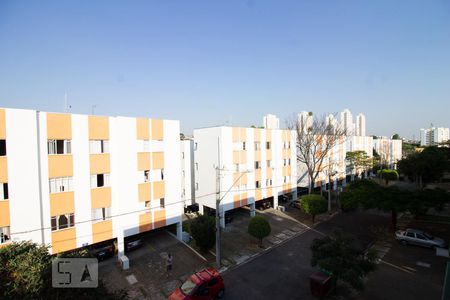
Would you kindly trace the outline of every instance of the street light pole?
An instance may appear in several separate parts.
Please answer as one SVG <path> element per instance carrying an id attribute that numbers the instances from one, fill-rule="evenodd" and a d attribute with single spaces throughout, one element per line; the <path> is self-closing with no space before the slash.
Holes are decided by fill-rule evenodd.
<path id="1" fill-rule="evenodd" d="M 220 208 L 220 203 L 221 199 L 220 194 L 220 167 L 216 167 L 216 260 L 217 268 L 221 268 L 221 233 L 220 218 L 220 214 L 219 212 Z"/>

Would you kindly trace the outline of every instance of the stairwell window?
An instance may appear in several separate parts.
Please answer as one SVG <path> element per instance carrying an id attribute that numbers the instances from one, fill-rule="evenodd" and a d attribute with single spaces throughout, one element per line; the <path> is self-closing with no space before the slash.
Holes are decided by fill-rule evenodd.
<path id="1" fill-rule="evenodd" d="M 150 180 L 150 176 L 149 174 L 150 170 L 145 170 L 144 173 L 144 182 L 149 182 Z"/>
<path id="2" fill-rule="evenodd" d="M 73 191 L 73 177 L 61 177 L 59 178 L 53 178 L 49 179 L 49 189 L 50 193 L 54 193 L 65 192 Z"/>
<path id="3" fill-rule="evenodd" d="M 71 140 L 48 140 L 48 154 L 53 154 L 51 155 L 58 154 L 71 154 Z"/>
<path id="4" fill-rule="evenodd" d="M 267 168 L 270 168 L 270 160 L 267 160 L 266 162 Z"/>
<path id="5" fill-rule="evenodd" d="M 72 227 L 76 226 L 75 225 L 74 216 L 74 212 L 69 214 L 65 214 L 52 217 L 51 218 L 51 230 L 53 231 L 60 230 Z"/>
<path id="6" fill-rule="evenodd" d="M 255 169 L 260 169 L 261 167 L 261 162 L 259 161 L 255 161 Z"/>
<path id="7" fill-rule="evenodd" d="M 266 142 L 266 149 L 269 150 L 271 146 L 271 143 L 270 142 Z"/>
<path id="8" fill-rule="evenodd" d="M 7 227 L 0 227 L 0 244 L 8 242 L 11 238 L 10 237 L 10 228 L 9 226 Z"/>
<path id="9" fill-rule="evenodd" d="M 9 199 L 8 184 L 9 183 L 0 183 L 0 200 L 7 200 Z"/>
<path id="10" fill-rule="evenodd" d="M 104 187 L 110 186 L 110 174 L 108 173 L 104 173 L 106 174 L 95 174 L 91 175 L 91 188 Z"/>
<path id="11" fill-rule="evenodd" d="M 89 143 L 90 149 L 90 153 L 93 154 L 109 153 L 109 141 L 107 140 L 90 140 Z"/>
<path id="12" fill-rule="evenodd" d="M 261 188 L 261 184 L 260 181 L 256 181 L 255 183 L 255 187 L 257 188 Z"/>
<path id="13" fill-rule="evenodd" d="M 96 222 L 97 221 L 103 221 L 108 219 L 111 218 L 111 207 L 102 207 L 104 208 L 100 208 L 92 209 L 92 221 Z"/>
<path id="14" fill-rule="evenodd" d="M 261 149 L 261 143 L 259 142 L 255 142 L 255 151 L 257 151 Z"/>
<path id="15" fill-rule="evenodd" d="M 160 198 L 160 208 L 164 208 L 165 206 L 165 199 L 164 198 Z"/>
<path id="16" fill-rule="evenodd" d="M 6 156 L 7 152 L 6 151 L 6 140 L 2 139 L 0 141 L 0 156 Z"/>

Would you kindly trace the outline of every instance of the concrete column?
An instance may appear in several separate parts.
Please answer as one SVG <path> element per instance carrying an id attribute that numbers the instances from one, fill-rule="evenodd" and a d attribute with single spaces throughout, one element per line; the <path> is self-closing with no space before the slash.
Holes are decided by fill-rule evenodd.
<path id="1" fill-rule="evenodd" d="M 295 188 L 295 189 L 292 193 L 292 200 L 297 200 L 298 199 L 297 188 Z"/>
<path id="2" fill-rule="evenodd" d="M 177 234 L 176 234 L 178 239 L 181 240 L 182 240 L 182 221 L 181 221 L 177 223 L 176 222 L 177 228 Z"/>
<path id="3" fill-rule="evenodd" d="M 202 216 L 204 213 L 204 206 L 201 204 L 199 204 L 199 212 Z"/>
<path id="4" fill-rule="evenodd" d="M 117 237 L 118 256 L 119 260 L 121 256 L 124 256 L 124 236 L 123 231 L 120 230 L 120 231 Z"/>
<path id="5" fill-rule="evenodd" d="M 257 214 L 256 213 L 255 203 L 251 203 L 253 204 L 250 204 L 250 216 L 253 217 Z"/>

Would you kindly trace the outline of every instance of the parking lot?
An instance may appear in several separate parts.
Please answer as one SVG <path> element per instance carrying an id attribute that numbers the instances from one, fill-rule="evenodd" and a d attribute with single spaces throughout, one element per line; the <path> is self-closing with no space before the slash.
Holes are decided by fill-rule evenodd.
<path id="1" fill-rule="evenodd" d="M 195 253 L 164 230 L 150 232 L 143 237 L 143 246 L 127 254 L 130 261 L 130 269 L 124 272 L 117 262 L 117 256 L 99 263 L 99 276 L 110 290 L 126 289 L 129 293 L 130 299 L 166 299 L 168 294 L 182 283 L 192 272 L 206 267 L 206 262 L 199 257 Z M 173 270 L 168 279 L 166 276 L 166 266 L 165 264 L 167 253 L 171 253 L 173 257 Z"/>

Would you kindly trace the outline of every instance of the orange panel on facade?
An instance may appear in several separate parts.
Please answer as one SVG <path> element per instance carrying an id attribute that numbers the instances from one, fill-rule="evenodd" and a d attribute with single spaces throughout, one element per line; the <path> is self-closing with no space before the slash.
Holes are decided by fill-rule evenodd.
<path id="1" fill-rule="evenodd" d="M 290 174 L 291 169 L 290 166 L 283 166 L 282 173 L 283 176 L 289 176 Z"/>
<path id="2" fill-rule="evenodd" d="M 261 161 L 261 152 L 260 150 L 256 150 L 255 153 L 255 161 Z"/>
<path id="3" fill-rule="evenodd" d="M 233 153 L 233 164 L 239 164 L 240 162 L 240 151 L 238 150 L 234 150 Z"/>
<path id="4" fill-rule="evenodd" d="M 239 208 L 241 206 L 240 203 L 240 194 L 236 194 L 238 195 L 234 195 L 233 200 L 233 208 Z"/>
<path id="5" fill-rule="evenodd" d="M 286 158 L 287 159 L 291 157 L 291 149 L 283 149 L 283 158 Z"/>
<path id="6" fill-rule="evenodd" d="M 160 210 L 154 211 L 154 228 L 160 228 L 166 226 L 166 213 L 165 209 Z"/>
<path id="7" fill-rule="evenodd" d="M 70 155 L 49 155 L 48 158 L 48 166 L 49 178 L 66 177 L 74 176 L 73 175 L 73 160 L 72 155 L 68 154 Z"/>
<path id="8" fill-rule="evenodd" d="M 255 142 L 257 142 L 261 141 L 261 137 L 262 129 L 254 129 L 254 138 Z"/>
<path id="9" fill-rule="evenodd" d="M 270 150 L 266 150 L 266 160 L 272 160 L 272 150 L 268 149 Z"/>
<path id="10" fill-rule="evenodd" d="M 271 179 L 273 176 L 272 172 L 272 168 L 267 168 L 266 171 L 266 177 L 269 179 Z"/>
<path id="11" fill-rule="evenodd" d="M 255 169 L 255 180 L 257 181 L 261 181 L 261 169 L 257 169 L 256 171 Z"/>
<path id="12" fill-rule="evenodd" d="M 163 181 L 153 182 L 153 191 L 154 199 L 164 198 L 165 196 L 165 182 Z"/>
<path id="13" fill-rule="evenodd" d="M 140 233 L 152 230 L 152 213 L 150 212 L 149 212 L 139 215 L 139 231 Z"/>
<path id="14" fill-rule="evenodd" d="M 6 124 L 5 111 L 4 109 L 0 109 L 0 139 L 6 139 Z"/>
<path id="15" fill-rule="evenodd" d="M 151 166 L 150 157 L 150 153 L 148 152 L 139 152 L 137 161 L 138 163 L 138 169 L 139 171 L 150 170 Z"/>
<path id="16" fill-rule="evenodd" d="M 0 200 L 0 227 L 3 227 L 10 226 L 10 218 L 9 201 L 7 200 Z"/>
<path id="17" fill-rule="evenodd" d="M 74 196 L 74 192 L 63 192 L 61 193 L 56 193 L 50 194 L 50 212 L 51 216 L 55 216 L 64 214 L 73 213 L 75 212 Z"/>
<path id="18" fill-rule="evenodd" d="M 150 138 L 149 119 L 145 118 L 137 118 L 136 121 L 137 139 L 140 140 L 149 140 Z"/>
<path id="19" fill-rule="evenodd" d="M 152 136 L 152 140 L 163 140 L 164 138 L 164 124 L 163 120 L 156 119 L 152 119 L 151 122 Z"/>
<path id="20" fill-rule="evenodd" d="M 145 182 L 147 183 L 141 183 L 138 185 L 138 189 L 139 201 L 143 202 L 144 201 L 150 201 L 151 199 L 151 183 L 149 182 Z"/>
<path id="21" fill-rule="evenodd" d="M 7 183 L 8 181 L 8 170 L 7 157 L 5 156 L 1 157 L 0 158 L 0 182 L 3 183 Z"/>
<path id="22" fill-rule="evenodd" d="M 155 170 L 159 169 L 163 169 L 164 167 L 164 152 L 153 152 L 152 155 L 152 169 L 156 169 Z"/>
<path id="23" fill-rule="evenodd" d="M 266 190 L 266 198 L 272 197 L 273 195 L 272 187 L 268 187 Z"/>
<path id="24" fill-rule="evenodd" d="M 112 220 L 106 220 L 104 221 L 96 222 L 92 224 L 92 237 L 93 243 L 103 242 L 101 241 L 109 240 L 113 238 L 112 229 Z"/>
<path id="25" fill-rule="evenodd" d="M 88 117 L 89 129 L 89 139 L 92 140 L 109 140 L 109 119 L 108 117 L 100 116 L 90 116 Z"/>
<path id="26" fill-rule="evenodd" d="M 72 131 L 71 114 L 65 114 L 47 113 L 47 139 L 72 139 Z"/>
<path id="27" fill-rule="evenodd" d="M 240 159 L 240 164 L 243 164 L 247 162 L 247 154 L 246 150 L 242 150 L 241 152 L 240 150 L 240 157 L 239 155 Z"/>
<path id="28" fill-rule="evenodd" d="M 101 174 L 110 173 L 110 154 L 104 153 L 102 154 L 90 154 L 90 173 L 93 174 Z"/>
<path id="29" fill-rule="evenodd" d="M 256 189 L 255 192 L 255 201 L 261 200 L 262 198 L 262 193 L 261 189 Z"/>
<path id="30" fill-rule="evenodd" d="M 272 130 L 268 129 L 266 129 L 266 141 L 270 142 L 271 140 L 272 142 Z"/>
<path id="31" fill-rule="evenodd" d="M 247 193 L 243 193 L 242 195 L 241 193 L 241 206 L 243 206 L 248 205 L 248 197 Z"/>
<path id="32" fill-rule="evenodd" d="M 110 207 L 111 205 L 111 187 L 97 187 L 99 188 L 95 188 L 91 189 L 91 204 L 92 208 L 97 208 Z"/>
<path id="33" fill-rule="evenodd" d="M 58 231 L 52 232 L 52 253 L 54 254 L 74 249 L 76 248 L 76 229 L 74 228 L 68 228 L 70 229 L 66 229 Z"/>

